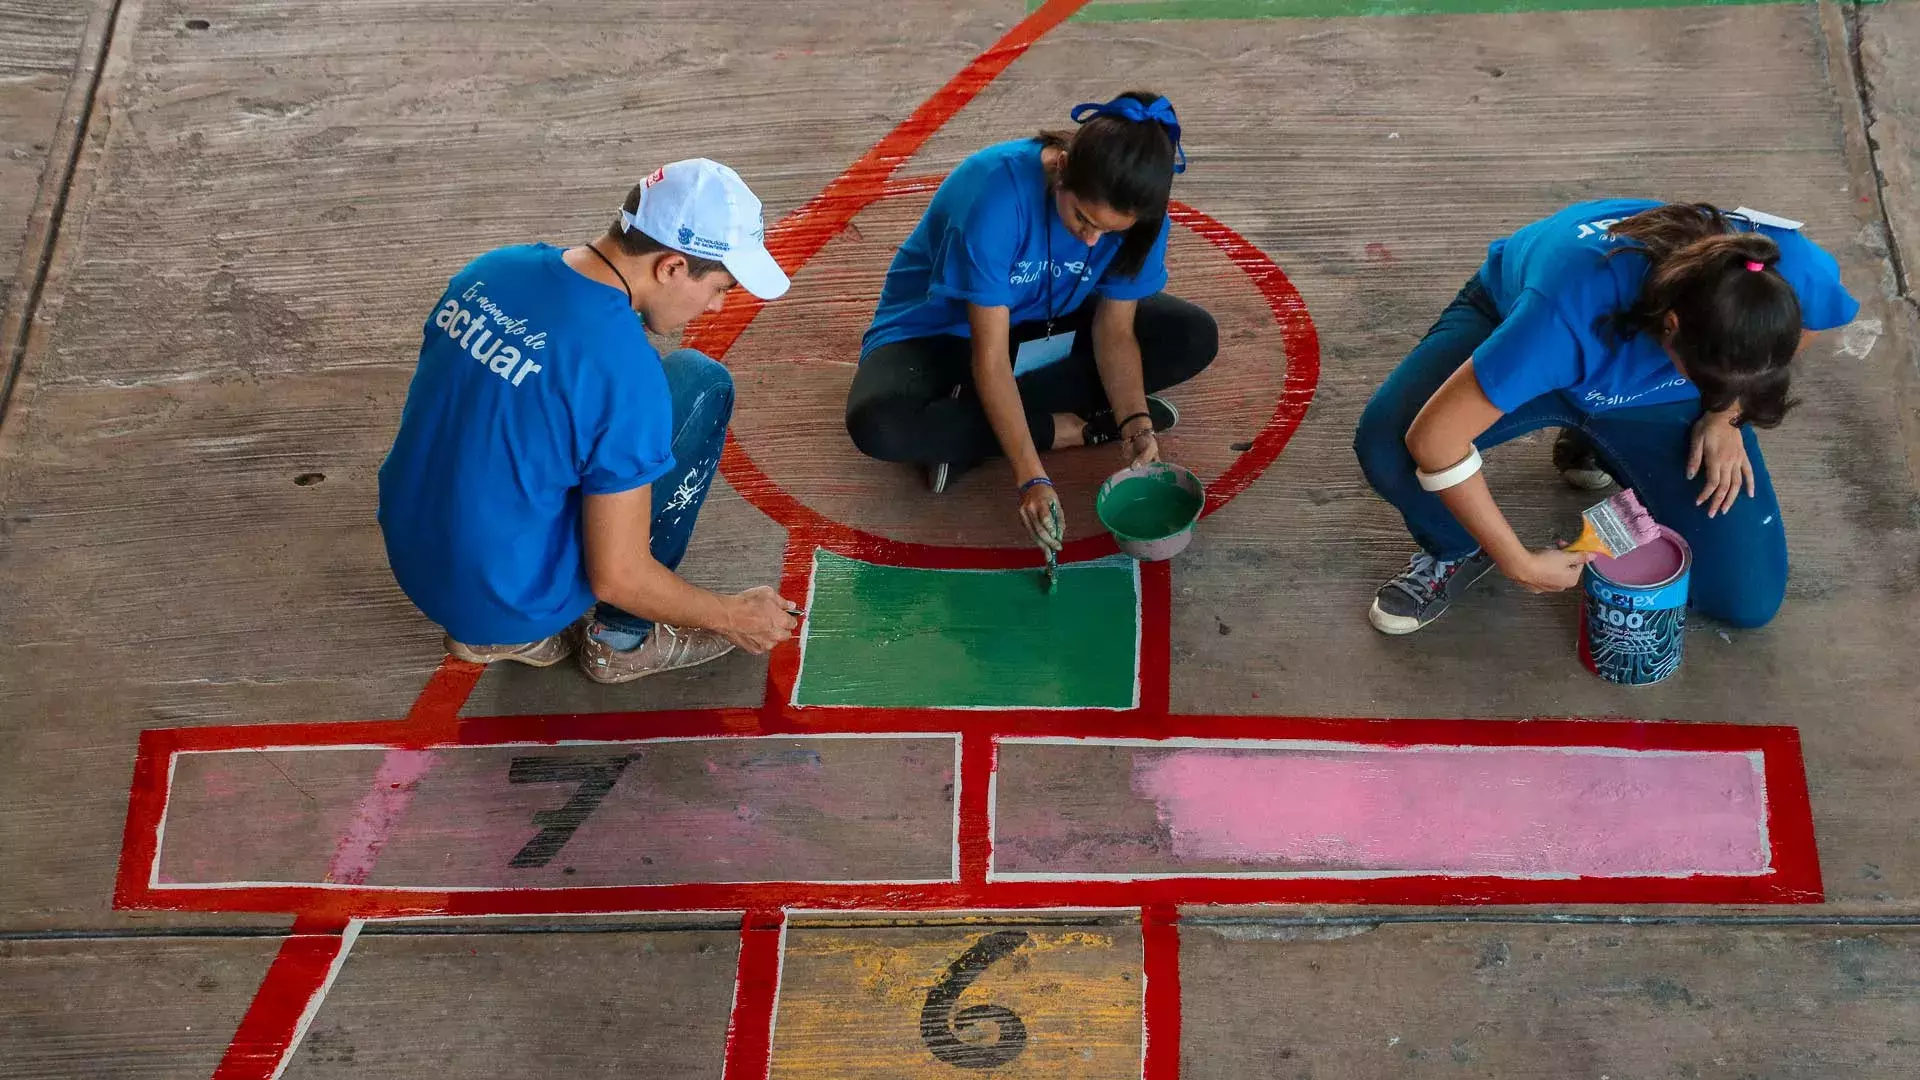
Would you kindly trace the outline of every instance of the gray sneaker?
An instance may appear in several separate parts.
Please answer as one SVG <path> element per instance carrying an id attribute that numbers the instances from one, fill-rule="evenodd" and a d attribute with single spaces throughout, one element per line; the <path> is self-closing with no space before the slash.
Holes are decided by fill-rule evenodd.
<path id="1" fill-rule="evenodd" d="M 1555 441 L 1552 454 L 1554 466 L 1568 486 L 1580 491 L 1597 492 L 1613 486 L 1616 481 L 1600 461 L 1592 441 L 1576 428 L 1561 429 Z"/>
<path id="2" fill-rule="evenodd" d="M 617 650 L 593 635 L 591 627 L 583 634 L 579 660 L 582 671 L 593 681 L 605 684 L 624 683 L 654 674 L 705 664 L 729 653 L 736 647 L 719 633 L 710 630 L 679 628 L 658 622 L 639 646 L 626 651 Z"/>
<path id="3" fill-rule="evenodd" d="M 548 667 L 564 659 L 573 652 L 572 627 L 567 630 L 530 643 L 501 645 L 475 646 L 459 642 L 448 635 L 444 637 L 444 648 L 455 658 L 469 663 L 490 664 L 501 661 L 511 661 L 538 668 Z"/>
<path id="4" fill-rule="evenodd" d="M 1407 569 L 1378 589 L 1369 613 L 1369 620 L 1376 630 L 1389 635 L 1412 634 L 1437 618 L 1493 567 L 1493 559 L 1483 551 L 1455 560 L 1440 560 L 1422 551 L 1411 556 Z"/>

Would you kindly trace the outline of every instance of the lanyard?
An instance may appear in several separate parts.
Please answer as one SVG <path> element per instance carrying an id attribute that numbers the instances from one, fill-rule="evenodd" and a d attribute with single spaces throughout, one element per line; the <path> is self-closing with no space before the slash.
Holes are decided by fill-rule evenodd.
<path id="1" fill-rule="evenodd" d="M 1056 319 L 1065 312 L 1055 311 L 1053 296 L 1054 269 L 1051 244 L 1052 232 L 1052 221 L 1057 212 L 1053 190 L 1049 184 L 1043 197 L 1043 216 L 1046 244 L 1046 307 L 1045 336 L 1050 339 L 1053 335 Z M 1085 284 L 1090 269 L 1094 245 L 1089 244 L 1078 279 L 1067 300 L 1071 304 L 1080 287 Z"/>

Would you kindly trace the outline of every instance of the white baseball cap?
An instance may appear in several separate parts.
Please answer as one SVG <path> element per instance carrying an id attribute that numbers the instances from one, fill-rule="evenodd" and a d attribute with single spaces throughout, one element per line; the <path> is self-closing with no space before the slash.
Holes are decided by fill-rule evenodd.
<path id="1" fill-rule="evenodd" d="M 682 254 L 719 261 L 746 290 L 762 300 L 775 300 L 789 289 L 790 279 L 765 248 L 761 202 L 733 169 L 711 160 L 702 158 L 672 162 L 645 178 L 636 212 L 620 214 L 624 230 L 639 229 L 644 235 Z"/>

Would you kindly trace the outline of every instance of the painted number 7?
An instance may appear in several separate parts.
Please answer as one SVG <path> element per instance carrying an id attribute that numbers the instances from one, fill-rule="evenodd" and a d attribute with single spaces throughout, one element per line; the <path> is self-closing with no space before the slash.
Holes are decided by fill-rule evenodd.
<path id="1" fill-rule="evenodd" d="M 514 868 L 535 868 L 547 865 L 564 846 L 580 826 L 613 789 L 621 774 L 634 757 L 630 755 L 610 758 L 574 758 L 522 757 L 511 760 L 508 777 L 511 784 L 579 783 L 573 795 L 559 808 L 535 812 L 531 821 L 542 829 L 518 851 L 508 864 Z"/>

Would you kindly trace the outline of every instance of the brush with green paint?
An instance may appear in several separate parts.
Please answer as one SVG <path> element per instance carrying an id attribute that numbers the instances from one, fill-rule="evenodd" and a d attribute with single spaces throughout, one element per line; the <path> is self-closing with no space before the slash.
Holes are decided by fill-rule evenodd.
<path id="1" fill-rule="evenodd" d="M 1044 573 L 1044 589 L 1049 594 L 1057 593 L 1058 582 L 1058 560 L 1057 551 L 1049 546 L 1046 550 L 1046 561 Z M 1063 540 L 1063 524 L 1059 507 L 1056 503 L 1050 508 L 1051 520 L 1056 539 Z"/>

